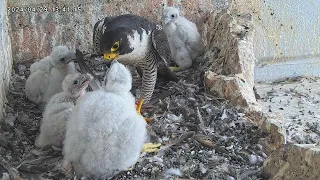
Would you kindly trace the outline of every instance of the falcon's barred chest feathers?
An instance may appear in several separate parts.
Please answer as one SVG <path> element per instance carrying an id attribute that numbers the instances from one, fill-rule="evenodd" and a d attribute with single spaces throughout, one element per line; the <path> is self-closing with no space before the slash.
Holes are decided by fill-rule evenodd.
<path id="1" fill-rule="evenodd" d="M 120 63 L 137 67 L 143 69 L 141 96 L 142 101 L 147 102 L 150 100 L 153 93 L 157 77 L 157 73 L 162 74 L 169 80 L 177 81 L 177 77 L 172 73 L 167 64 L 170 60 L 170 49 L 167 38 L 163 30 L 156 24 L 142 17 L 130 14 L 113 17 L 107 17 L 103 20 L 97 22 L 94 27 L 94 34 L 93 36 L 94 48 L 97 54 L 104 55 L 105 60 L 112 60 L 117 59 Z"/>

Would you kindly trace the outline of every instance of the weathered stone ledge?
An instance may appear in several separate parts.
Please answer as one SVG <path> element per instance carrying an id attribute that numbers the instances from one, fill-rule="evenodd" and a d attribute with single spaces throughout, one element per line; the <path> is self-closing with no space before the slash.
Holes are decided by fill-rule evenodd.
<path id="1" fill-rule="evenodd" d="M 254 55 L 253 46 L 253 37 L 254 31 L 251 20 L 251 16 L 247 14 L 232 14 L 226 10 L 222 10 L 211 13 L 208 19 L 206 27 L 207 33 L 207 50 L 204 56 L 207 60 L 214 59 L 214 48 L 218 48 L 220 51 L 218 58 L 213 64 L 210 71 L 205 73 L 204 82 L 209 92 L 224 98 L 232 105 L 245 112 L 247 119 L 257 125 L 269 135 L 265 139 L 261 139 L 261 143 L 264 147 L 268 157 L 265 162 L 263 168 L 263 175 L 268 179 L 320 179 L 320 146 L 314 145 L 289 144 L 285 138 L 285 130 L 281 128 L 282 114 L 273 114 L 272 116 L 262 113 L 261 106 L 256 100 L 253 89 L 254 85 L 253 73 L 256 60 Z"/>
<path id="2" fill-rule="evenodd" d="M 204 56 L 208 60 L 212 58 L 212 53 L 214 48 L 220 49 L 218 59 L 213 62 L 211 69 L 212 70 L 205 73 L 205 81 L 206 87 L 209 91 L 222 97 L 229 101 L 233 105 L 239 108 L 242 108 L 246 111 L 261 111 L 261 107 L 256 101 L 253 89 L 254 84 L 253 73 L 256 59 L 255 58 L 253 50 L 253 39 L 254 31 L 250 15 L 246 15 L 232 14 L 226 10 L 220 10 L 222 11 L 213 12 L 209 17 L 207 23 L 207 50 Z"/>
<path id="3" fill-rule="evenodd" d="M 313 180 L 320 179 L 320 146 L 315 144 L 293 144 L 289 143 L 289 144 L 284 145 L 279 148 L 270 154 L 264 163 L 263 174 L 268 178 L 276 180 L 279 180 L 307 179 Z"/>

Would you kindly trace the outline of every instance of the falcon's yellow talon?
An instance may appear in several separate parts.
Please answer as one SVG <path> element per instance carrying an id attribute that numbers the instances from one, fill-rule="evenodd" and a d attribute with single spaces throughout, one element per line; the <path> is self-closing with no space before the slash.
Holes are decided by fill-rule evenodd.
<path id="1" fill-rule="evenodd" d="M 136 108 L 138 114 L 141 115 L 141 108 L 144 101 L 143 99 L 140 99 L 138 103 L 139 104 L 135 104 L 135 108 Z M 152 118 L 146 118 L 144 117 L 146 122 L 149 123 L 152 121 Z"/>
<path id="2" fill-rule="evenodd" d="M 146 118 L 145 116 L 145 120 L 148 124 L 149 123 L 152 121 L 152 118 Z"/>
<path id="3" fill-rule="evenodd" d="M 161 145 L 161 143 L 156 144 L 150 143 L 146 143 L 142 146 L 144 147 L 142 148 L 141 152 L 148 152 L 146 153 L 154 152 L 158 151 L 158 149 Z"/>
<path id="4" fill-rule="evenodd" d="M 140 99 L 138 105 L 136 105 L 136 109 L 138 114 L 141 115 L 141 108 L 144 101 L 144 99 Z"/>
<path id="5" fill-rule="evenodd" d="M 183 68 L 180 67 L 169 67 L 171 71 L 179 71 Z"/>

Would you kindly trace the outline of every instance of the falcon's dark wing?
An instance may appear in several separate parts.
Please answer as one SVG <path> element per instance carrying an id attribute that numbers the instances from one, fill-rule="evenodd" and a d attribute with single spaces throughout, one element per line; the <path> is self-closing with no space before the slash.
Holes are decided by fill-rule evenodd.
<path id="1" fill-rule="evenodd" d="M 178 81 L 179 81 L 178 77 L 176 76 L 174 72 L 173 73 L 169 67 L 169 66 L 171 63 L 171 54 L 170 47 L 168 42 L 167 37 L 164 31 L 160 25 L 156 25 L 156 27 L 152 32 L 152 41 L 154 49 L 157 51 L 158 56 L 157 61 L 158 59 L 158 72 L 159 76 L 163 77 L 166 79 L 177 82 Z"/>

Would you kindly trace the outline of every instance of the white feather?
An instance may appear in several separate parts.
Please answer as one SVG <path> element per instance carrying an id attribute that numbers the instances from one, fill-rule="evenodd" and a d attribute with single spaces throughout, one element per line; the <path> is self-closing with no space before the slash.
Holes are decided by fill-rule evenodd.
<path id="1" fill-rule="evenodd" d="M 179 169 L 175 168 L 172 168 L 168 169 L 165 171 L 165 175 L 173 175 L 177 176 L 182 177 L 183 175 Z"/>
<path id="2" fill-rule="evenodd" d="M 128 35 L 128 40 L 131 48 L 133 48 L 133 51 L 130 53 L 122 55 L 118 55 L 120 56 L 116 59 L 121 63 L 126 64 L 133 64 L 133 62 L 137 62 L 137 61 L 141 62 L 145 57 L 148 52 L 150 51 L 150 47 L 151 39 L 150 37 L 151 31 L 146 32 L 143 28 L 142 30 L 141 39 L 140 41 L 140 36 L 138 32 L 135 30 L 134 29 L 133 37 L 130 35 Z"/>

